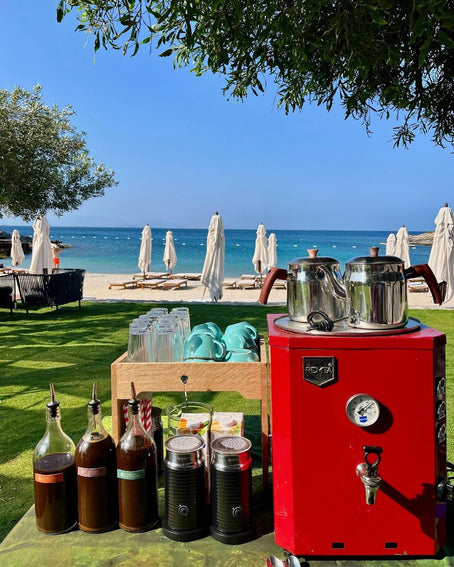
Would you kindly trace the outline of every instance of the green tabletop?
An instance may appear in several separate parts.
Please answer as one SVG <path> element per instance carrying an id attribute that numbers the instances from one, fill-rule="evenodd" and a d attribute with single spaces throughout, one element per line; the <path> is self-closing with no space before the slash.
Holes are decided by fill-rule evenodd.
<path id="1" fill-rule="evenodd" d="M 255 520 L 258 527 L 256 537 L 253 541 L 240 545 L 227 545 L 219 542 L 210 536 L 188 543 L 175 542 L 165 537 L 161 528 L 138 534 L 128 533 L 120 529 L 100 534 L 90 534 L 77 530 L 62 535 L 50 536 L 38 532 L 35 525 L 34 509 L 32 506 L 0 545 L 0 566 L 5 567 L 32 566 L 47 567 L 105 567 L 109 566 L 186 567 L 266 567 L 266 557 L 273 555 L 284 560 L 284 551 L 275 544 L 272 529 L 272 515 L 268 506 L 264 506 L 255 512 Z M 382 559 L 366 558 L 343 559 L 339 556 L 322 559 L 301 558 L 301 566 L 307 567 L 446 567 L 454 565 L 454 548 L 446 549 L 446 556 L 440 559 L 411 559 L 398 557 Z"/>

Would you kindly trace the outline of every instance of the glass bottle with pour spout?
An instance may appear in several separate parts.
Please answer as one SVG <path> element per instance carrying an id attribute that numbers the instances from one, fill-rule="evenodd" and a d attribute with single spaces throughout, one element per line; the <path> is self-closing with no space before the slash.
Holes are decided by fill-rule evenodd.
<path id="1" fill-rule="evenodd" d="M 78 516 L 79 528 L 88 532 L 100 532 L 109 530 L 116 524 L 118 517 L 118 506 L 116 472 L 116 454 L 115 443 L 102 424 L 101 403 L 97 398 L 97 386 L 96 381 L 93 386 L 92 398 L 88 403 L 88 423 L 87 428 L 76 448 L 75 459 L 77 470 L 78 504 Z"/>
<path id="2" fill-rule="evenodd" d="M 126 531 L 139 532 L 151 529 L 156 523 L 158 519 L 157 461 L 156 446 L 154 440 L 146 431 L 143 426 L 140 414 L 140 403 L 135 394 L 134 384 L 131 382 L 131 398 L 128 402 L 129 420 L 127 428 L 116 448 L 119 508 L 119 526 Z"/>
<path id="3" fill-rule="evenodd" d="M 50 400 L 46 405 L 46 429 L 44 435 L 35 448 L 33 455 L 34 489 L 36 523 L 38 530 L 50 534 L 64 533 L 72 529 L 77 524 L 77 490 L 74 442 L 64 432 L 61 426 L 60 405 L 55 399 L 54 385 L 50 383 Z"/>

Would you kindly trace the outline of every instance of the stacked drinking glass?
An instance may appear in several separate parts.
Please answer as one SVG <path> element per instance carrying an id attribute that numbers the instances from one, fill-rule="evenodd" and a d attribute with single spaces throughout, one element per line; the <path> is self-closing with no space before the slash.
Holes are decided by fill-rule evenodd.
<path id="1" fill-rule="evenodd" d="M 128 353 L 128 362 L 179 362 L 183 360 L 183 346 L 185 338 L 191 331 L 189 309 L 185 307 L 175 307 L 169 312 L 167 308 L 152 308 L 146 313 L 136 318 L 130 323 L 129 330 Z"/>

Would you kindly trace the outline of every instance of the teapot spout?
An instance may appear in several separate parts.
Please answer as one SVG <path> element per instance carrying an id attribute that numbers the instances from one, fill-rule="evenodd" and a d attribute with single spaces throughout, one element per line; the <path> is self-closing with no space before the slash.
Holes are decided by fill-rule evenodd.
<path id="1" fill-rule="evenodd" d="M 345 301 L 347 296 L 345 287 L 341 276 L 336 274 L 336 275 L 329 269 L 326 266 L 322 265 L 318 268 L 326 277 L 331 289 L 332 293 L 336 299 L 341 301 Z"/>

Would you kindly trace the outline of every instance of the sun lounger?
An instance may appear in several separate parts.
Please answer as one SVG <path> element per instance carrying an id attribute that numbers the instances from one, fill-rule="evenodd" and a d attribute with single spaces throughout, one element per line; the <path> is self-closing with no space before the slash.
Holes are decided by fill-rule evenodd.
<path id="1" fill-rule="evenodd" d="M 242 274 L 240 277 L 240 279 L 251 280 L 256 280 L 258 276 L 254 274 Z"/>
<path id="2" fill-rule="evenodd" d="M 187 287 L 187 281 L 189 280 L 183 279 L 170 279 L 163 282 L 161 287 L 165 290 L 170 289 L 179 289 L 182 287 Z"/>
<path id="3" fill-rule="evenodd" d="M 29 273 L 29 270 L 10 266 L 5 266 L 7 267 L 0 268 L 0 273 L 10 274 L 14 273 L 16 274 Z"/>
<path id="4" fill-rule="evenodd" d="M 113 287 L 120 287 L 124 289 L 137 287 L 137 281 L 135 280 L 126 280 L 128 281 L 116 282 L 110 282 L 108 286 L 110 290 Z"/>
<path id="5" fill-rule="evenodd" d="M 145 272 L 145 278 L 143 273 L 132 274 L 132 278 L 135 279 L 147 279 L 164 278 L 170 276 L 169 272 Z"/>
<path id="6" fill-rule="evenodd" d="M 242 289 L 248 289 L 255 288 L 257 287 L 257 283 L 255 278 L 253 279 L 245 279 L 241 278 L 241 279 L 237 281 L 237 288 Z"/>
<path id="7" fill-rule="evenodd" d="M 233 278 L 225 278 L 222 284 L 222 287 L 228 288 L 232 288 L 232 289 L 237 287 L 237 279 Z"/>
<path id="8" fill-rule="evenodd" d="M 158 288 L 162 284 L 168 280 L 157 278 L 153 278 L 155 279 L 151 279 L 141 280 L 143 281 L 137 280 L 136 283 L 137 287 L 144 289 L 147 288 Z"/>
<path id="9" fill-rule="evenodd" d="M 407 285 L 409 293 L 410 292 L 428 292 L 429 288 L 427 284 L 423 281 L 415 281 L 413 282 L 409 281 Z"/>
<path id="10" fill-rule="evenodd" d="M 199 281 L 201 278 L 201 273 L 177 273 L 175 274 L 169 274 L 168 278 L 173 279 L 183 279 L 195 281 Z"/>

